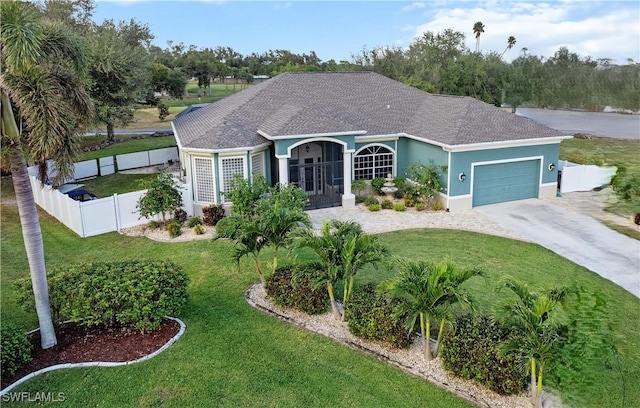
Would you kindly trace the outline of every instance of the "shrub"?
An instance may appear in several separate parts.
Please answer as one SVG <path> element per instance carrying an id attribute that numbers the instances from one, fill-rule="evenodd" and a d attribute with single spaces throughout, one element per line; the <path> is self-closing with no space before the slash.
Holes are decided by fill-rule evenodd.
<path id="1" fill-rule="evenodd" d="M 128 261 L 100 262 L 74 265 L 53 269 L 48 275 L 50 301 L 55 320 L 68 320 L 77 321 L 86 326 L 101 325 L 108 327 L 119 325 L 132 325 L 141 330 L 152 330 L 158 328 L 164 316 L 177 314 L 187 301 L 187 288 L 188 278 L 183 269 L 169 261 L 132 260 Z M 33 308 L 34 300 L 29 277 L 16 281 L 16 291 L 19 304 L 28 309 Z"/>
<path id="2" fill-rule="evenodd" d="M 377 198 L 372 196 L 367 196 L 364 201 L 364 203 L 367 207 L 368 206 L 372 204 L 377 204 L 379 203 Z"/>
<path id="3" fill-rule="evenodd" d="M 388 199 L 384 199 L 381 204 L 381 208 L 384 209 L 393 209 L 393 203 L 392 201 Z"/>
<path id="4" fill-rule="evenodd" d="M 314 288 L 313 271 L 310 266 L 298 265 L 290 265 L 292 266 L 279 267 L 267 278 L 265 288 L 269 297 L 273 299 L 274 303 L 281 306 L 290 307 L 304 312 L 308 314 L 320 314 L 326 312 L 329 304 L 327 295 L 325 289 L 321 287 Z"/>
<path id="5" fill-rule="evenodd" d="M 457 318 L 454 324 L 454 330 L 447 333 L 443 340 L 441 355 L 443 367 L 457 376 L 473 380 L 502 395 L 508 395 L 522 392 L 527 384 L 527 376 L 518 371 L 518 363 L 515 355 L 500 356 L 499 349 L 501 343 L 505 341 L 511 336 L 510 332 L 490 317 L 484 316 L 473 317 L 469 314 Z"/>
<path id="6" fill-rule="evenodd" d="M 166 229 L 169 234 L 171 238 L 175 238 L 181 235 L 181 231 L 182 225 L 181 223 L 174 221 L 172 221 L 167 224 Z"/>
<path id="7" fill-rule="evenodd" d="M 636 225 L 640 225 L 640 213 L 636 213 L 634 217 L 634 222 Z"/>
<path id="8" fill-rule="evenodd" d="M 394 309 L 400 301 L 389 299 L 376 293 L 376 286 L 372 283 L 355 288 L 351 297 L 345 308 L 345 318 L 348 322 L 350 332 L 356 336 L 366 339 L 380 340 L 390 343 L 395 347 L 404 348 L 408 347 L 412 342 L 411 334 L 406 330 L 402 324 L 404 317 L 398 319 L 394 319 Z"/>
<path id="9" fill-rule="evenodd" d="M 368 186 L 365 180 L 363 179 L 357 179 L 352 181 L 352 191 L 356 193 L 355 194 L 357 197 L 362 195 L 362 192 L 366 190 Z"/>
<path id="10" fill-rule="evenodd" d="M 187 224 L 189 228 L 192 228 L 196 226 L 196 225 L 200 225 L 202 224 L 202 220 L 201 218 L 196 216 L 197 217 L 192 217 L 188 219 L 188 223 Z"/>
<path id="11" fill-rule="evenodd" d="M 182 206 L 182 197 L 180 193 L 179 188 L 175 180 L 171 174 L 162 173 L 145 186 L 147 190 L 143 196 L 141 196 L 136 205 L 141 217 L 149 218 L 161 213 L 163 224 L 166 223 L 166 213 L 170 213 L 178 209 Z"/>
<path id="12" fill-rule="evenodd" d="M 11 322 L 3 321 L 0 324 L 0 358 L 1 374 L 3 378 L 14 376 L 15 372 L 31 360 L 32 345 L 27 334 Z"/>
<path id="13" fill-rule="evenodd" d="M 407 194 L 405 194 L 403 198 L 404 205 L 409 208 L 414 206 L 415 205 L 415 201 L 411 195 Z"/>
<path id="14" fill-rule="evenodd" d="M 385 195 L 382 191 L 382 186 L 383 188 L 385 181 L 386 183 L 386 179 L 382 177 L 378 177 L 371 180 L 371 186 L 374 191 L 379 195 Z"/>
<path id="15" fill-rule="evenodd" d="M 156 229 L 160 227 L 160 223 L 158 221 L 154 220 L 151 220 L 148 225 L 150 229 Z"/>
<path id="16" fill-rule="evenodd" d="M 174 213 L 173 221 L 176 222 L 180 223 L 181 225 L 186 221 L 188 217 L 187 212 L 180 208 L 175 210 Z"/>
<path id="17" fill-rule="evenodd" d="M 431 206 L 434 211 L 440 211 L 442 209 L 442 205 L 440 201 L 436 199 L 432 204 Z"/>
<path id="18" fill-rule="evenodd" d="M 205 231 L 203 226 L 201 225 L 203 224 L 197 224 L 193 227 L 193 231 L 198 235 L 200 235 L 204 234 Z"/>
<path id="19" fill-rule="evenodd" d="M 398 176 L 399 177 L 395 177 L 393 181 L 396 188 L 397 187 L 399 189 L 405 189 L 406 185 L 406 180 L 404 177 Z"/>
<path id="20" fill-rule="evenodd" d="M 375 212 L 380 211 L 380 204 L 378 203 L 374 203 L 376 204 L 371 204 L 367 205 L 367 207 L 370 211 Z"/>
<path id="21" fill-rule="evenodd" d="M 395 204 L 394 204 L 393 208 L 395 211 L 402 212 L 406 211 L 406 207 L 405 204 L 401 203 L 397 203 Z"/>
<path id="22" fill-rule="evenodd" d="M 425 210 L 426 206 L 423 202 L 419 202 L 415 204 L 415 208 L 417 211 L 421 211 Z"/>
<path id="23" fill-rule="evenodd" d="M 225 216 L 225 212 L 224 208 L 222 204 L 216 205 L 213 204 L 203 208 L 203 221 L 205 225 L 212 226 L 216 226 L 219 221 Z"/>
<path id="24" fill-rule="evenodd" d="M 406 193 L 406 190 L 404 189 L 397 189 L 393 194 L 394 198 L 397 199 L 403 199 Z"/>

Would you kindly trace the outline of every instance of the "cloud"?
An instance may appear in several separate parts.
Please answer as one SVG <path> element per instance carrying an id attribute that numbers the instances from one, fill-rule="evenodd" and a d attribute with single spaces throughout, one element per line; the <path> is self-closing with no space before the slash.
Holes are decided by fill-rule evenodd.
<path id="1" fill-rule="evenodd" d="M 275 8 L 276 10 L 292 8 L 293 4 L 292 2 L 285 2 L 283 3 L 279 2 L 275 4 Z"/>
<path id="2" fill-rule="evenodd" d="M 484 3 L 449 3 L 447 7 L 430 7 L 426 17 L 429 20 L 416 26 L 414 33 L 416 37 L 421 36 L 425 31 L 440 32 L 447 28 L 452 28 L 465 34 L 467 47 L 475 50 L 475 39 L 472 27 L 476 21 L 484 22 L 485 28 L 480 38 L 480 48 L 483 53 L 494 51 L 500 53 L 504 51 L 509 36 L 514 36 L 517 41 L 516 46 L 505 54 L 505 60 L 515 59 L 524 46 L 530 54 L 547 57 L 551 57 L 562 45 L 583 57 L 602 58 L 611 58 L 618 63 L 625 63 L 627 58 L 640 59 L 640 26 L 637 19 L 639 6 L 633 2 L 573 2 L 569 1 L 542 3 L 488 1 Z"/>
<path id="3" fill-rule="evenodd" d="M 404 12 L 408 12 L 417 9 L 421 9 L 425 8 L 425 4 L 422 2 L 415 2 L 402 8 L 403 13 Z"/>

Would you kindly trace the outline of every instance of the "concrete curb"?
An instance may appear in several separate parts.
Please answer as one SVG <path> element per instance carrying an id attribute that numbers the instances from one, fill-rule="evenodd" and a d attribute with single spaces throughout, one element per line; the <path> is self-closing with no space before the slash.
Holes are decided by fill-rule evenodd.
<path id="1" fill-rule="evenodd" d="M 180 319 L 168 316 L 164 316 L 168 319 L 178 322 L 180 326 L 179 332 L 168 341 L 164 346 L 152 353 L 138 359 L 125 362 L 94 362 L 72 363 L 59 364 L 54 366 L 47 367 L 34 372 L 26 376 L 11 384 L 4 389 L 0 391 L 0 397 L 4 395 L 19 385 L 35 377 L 44 373 L 56 370 L 71 368 L 96 367 L 109 367 L 124 366 L 141 362 L 152 358 L 164 351 L 182 336 L 186 329 L 186 325 Z M 28 333 L 36 332 L 39 329 L 37 329 Z"/>

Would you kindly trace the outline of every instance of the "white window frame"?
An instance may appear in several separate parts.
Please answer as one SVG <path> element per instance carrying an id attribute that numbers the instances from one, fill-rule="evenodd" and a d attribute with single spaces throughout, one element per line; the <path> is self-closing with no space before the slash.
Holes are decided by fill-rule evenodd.
<path id="1" fill-rule="evenodd" d="M 253 177 L 257 175 L 262 175 L 260 176 L 266 177 L 266 167 L 265 152 L 263 149 L 262 151 L 254 153 L 251 154 L 251 176 Z M 260 159 L 260 167 L 257 172 L 255 167 L 254 169 L 254 158 L 256 158 L 259 157 Z"/>
<path id="2" fill-rule="evenodd" d="M 193 169 L 194 200 L 194 202 L 199 203 L 217 203 L 216 173 L 214 163 L 214 159 L 211 157 L 193 156 L 191 157 Z M 206 201 L 200 200 L 201 186 L 198 180 L 198 169 L 196 165 L 196 160 L 200 160 L 207 161 L 210 163 L 212 190 L 212 195 L 213 201 Z"/>
<path id="3" fill-rule="evenodd" d="M 248 177 L 247 159 L 246 155 L 235 155 L 233 156 L 219 156 L 218 160 L 219 174 L 219 179 L 218 177 L 220 188 L 221 202 L 223 203 L 230 202 L 225 197 L 224 193 L 228 187 L 225 182 L 224 163 L 227 160 L 231 160 L 240 159 L 242 162 L 242 172 L 243 178 L 247 179 Z M 235 175 L 240 173 L 236 173 L 228 180 L 232 180 Z"/>
<path id="4" fill-rule="evenodd" d="M 357 157 L 364 151 L 368 149 L 381 148 L 387 149 L 388 153 L 375 153 L 365 155 L 373 158 L 371 167 L 366 167 L 371 169 L 372 173 L 372 178 L 363 178 L 368 181 L 371 181 L 371 179 L 376 177 L 376 168 L 385 167 L 389 166 L 376 166 L 376 156 L 384 154 L 385 155 L 391 154 L 391 170 L 390 172 L 394 177 L 396 173 L 396 163 L 397 155 L 394 149 L 385 144 L 375 143 L 366 145 L 356 151 L 353 155 L 352 159 L 353 163 L 352 168 L 353 166 L 353 180 L 356 180 L 356 173 L 359 169 L 356 168 L 357 162 Z M 386 177 L 387 171 L 383 177 Z"/>

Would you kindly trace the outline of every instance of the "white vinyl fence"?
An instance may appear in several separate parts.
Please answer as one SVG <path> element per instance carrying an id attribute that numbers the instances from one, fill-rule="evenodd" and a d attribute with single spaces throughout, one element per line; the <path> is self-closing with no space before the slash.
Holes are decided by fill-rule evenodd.
<path id="1" fill-rule="evenodd" d="M 610 183 L 612 177 L 616 174 L 617 167 L 601 167 L 594 165 L 581 165 L 561 160 L 558 163 L 558 167 L 561 172 L 560 192 L 563 193 L 579 191 L 590 191 L 595 188 L 607 185 Z"/>
<path id="2" fill-rule="evenodd" d="M 37 167 L 30 167 L 29 172 L 35 203 L 81 237 L 88 237 L 148 223 L 150 219 L 140 218 L 136 205 L 141 196 L 145 194 L 146 190 L 137 191 L 123 194 L 115 194 L 110 197 L 82 202 L 73 199 L 48 185 L 42 186 L 37 177 Z M 158 149 L 146 152 L 115 156 L 115 162 L 119 170 L 123 170 L 121 162 L 125 169 L 144 167 L 163 164 L 171 160 L 178 161 L 177 147 L 164 149 Z M 114 157 L 107 157 L 98 159 L 79 162 L 74 165 L 74 179 L 84 179 L 101 175 L 113 174 L 115 170 Z M 189 216 L 193 215 L 192 197 L 189 184 L 184 185 L 178 182 L 183 199 L 183 208 Z M 160 220 L 158 215 L 155 219 Z"/>
<path id="3" fill-rule="evenodd" d="M 43 209 L 81 237 L 88 237 L 148 223 L 149 219 L 141 218 L 136 207 L 139 198 L 145 194 L 146 190 L 137 191 L 124 194 L 115 194 L 110 197 L 82 202 L 74 200 L 47 185 L 43 186 L 36 177 L 30 176 L 35 202 Z M 189 215 L 193 215 L 190 191 L 184 186 L 180 185 L 183 198 L 183 208 Z M 159 220 L 159 216 L 155 216 L 154 220 Z"/>

